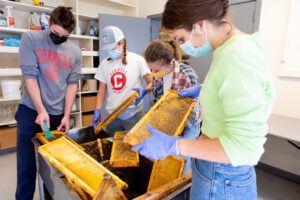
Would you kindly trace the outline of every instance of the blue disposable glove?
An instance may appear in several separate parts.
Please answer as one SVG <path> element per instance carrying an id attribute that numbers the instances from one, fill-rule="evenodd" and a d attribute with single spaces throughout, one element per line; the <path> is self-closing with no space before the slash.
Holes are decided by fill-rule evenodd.
<path id="1" fill-rule="evenodd" d="M 93 126 L 95 130 L 98 124 L 99 119 L 101 115 L 101 109 L 95 109 L 94 111 L 93 122 Z"/>
<path id="2" fill-rule="evenodd" d="M 135 106 L 137 106 L 141 101 L 147 93 L 148 92 L 147 89 L 139 88 L 134 88 L 131 90 L 133 90 L 139 93 L 139 97 L 137 98 L 135 102 Z"/>
<path id="3" fill-rule="evenodd" d="M 195 86 L 181 90 L 181 92 L 180 90 L 178 94 L 180 95 L 178 96 L 184 97 L 195 98 L 199 97 L 201 89 L 201 87 L 202 86 L 199 85 Z"/>
<path id="4" fill-rule="evenodd" d="M 176 137 L 170 136 L 160 131 L 155 129 L 150 125 L 147 126 L 148 130 L 152 135 L 151 137 L 136 145 L 132 147 L 132 151 L 139 151 L 140 154 L 148 158 L 155 160 L 163 158 L 170 155 L 178 155 L 176 144 L 180 137 Z"/>

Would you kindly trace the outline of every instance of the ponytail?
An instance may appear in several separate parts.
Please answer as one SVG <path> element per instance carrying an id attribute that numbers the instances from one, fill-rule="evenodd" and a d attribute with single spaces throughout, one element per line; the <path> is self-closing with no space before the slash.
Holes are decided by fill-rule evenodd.
<path id="1" fill-rule="evenodd" d="M 126 39 L 123 39 L 124 43 L 123 52 L 123 56 L 124 54 L 122 61 L 123 64 L 126 65 L 128 64 L 126 56 L 127 56 L 127 43 Z"/>

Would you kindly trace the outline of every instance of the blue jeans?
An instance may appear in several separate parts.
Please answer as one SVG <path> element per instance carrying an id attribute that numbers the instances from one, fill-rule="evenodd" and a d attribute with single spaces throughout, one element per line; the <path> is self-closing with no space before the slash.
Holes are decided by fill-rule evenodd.
<path id="1" fill-rule="evenodd" d="M 191 200 L 257 200 L 256 175 L 255 170 L 253 166 L 239 166 L 235 167 L 229 164 L 216 163 L 197 159 L 192 159 L 192 183 L 190 197 Z"/>
<path id="2" fill-rule="evenodd" d="M 199 136 L 200 132 L 200 124 L 196 124 L 198 125 L 194 125 L 193 128 L 189 129 L 190 128 L 185 129 L 185 131 L 183 133 L 183 138 L 186 139 L 195 139 Z M 191 169 L 191 158 L 189 157 L 183 156 L 179 156 L 185 159 L 186 161 L 185 167 L 184 167 L 183 171 L 183 175 L 186 175 Z"/>
<path id="3" fill-rule="evenodd" d="M 42 132 L 41 128 L 35 122 L 37 116 L 37 112 L 31 109 L 24 105 L 20 104 L 17 111 L 15 116 L 17 123 L 17 187 L 15 196 L 16 200 L 32 200 L 34 195 L 36 179 L 36 166 L 35 153 L 34 146 L 31 140 L 35 137 L 36 133 Z M 50 130 L 57 129 L 60 124 L 63 115 L 49 115 L 50 119 Z"/>
<path id="4" fill-rule="evenodd" d="M 117 118 L 109 124 L 106 128 L 106 132 L 112 134 L 119 131 L 129 131 L 143 116 L 143 111 L 140 111 L 138 112 L 130 118 L 125 120 L 123 120 L 119 118 Z"/>

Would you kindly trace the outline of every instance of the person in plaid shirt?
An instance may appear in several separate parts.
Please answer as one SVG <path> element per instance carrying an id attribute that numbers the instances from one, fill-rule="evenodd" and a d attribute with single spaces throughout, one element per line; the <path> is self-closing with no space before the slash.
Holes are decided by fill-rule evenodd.
<path id="1" fill-rule="evenodd" d="M 153 80 L 152 86 L 152 90 L 154 98 L 153 103 L 157 102 L 164 93 L 170 89 L 174 90 L 178 92 L 184 89 L 199 85 L 198 77 L 194 70 L 188 65 L 183 63 L 179 63 L 178 60 L 179 56 L 177 47 L 174 41 L 167 41 L 155 40 L 150 43 L 145 51 L 145 59 L 148 65 L 152 72 Z M 183 133 L 184 138 L 194 139 L 199 136 L 200 132 L 200 124 L 201 120 L 200 105 L 199 98 L 196 98 L 196 103 L 194 108 L 189 118 L 186 126 Z M 190 158 L 186 158 L 186 163 L 183 174 L 186 174 L 190 169 Z"/>

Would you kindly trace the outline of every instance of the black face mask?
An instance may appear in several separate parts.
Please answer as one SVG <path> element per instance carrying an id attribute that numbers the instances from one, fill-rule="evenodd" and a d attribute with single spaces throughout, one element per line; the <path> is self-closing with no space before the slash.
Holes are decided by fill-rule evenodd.
<path id="1" fill-rule="evenodd" d="M 50 34 L 49 35 L 54 44 L 58 45 L 63 43 L 67 41 L 68 39 L 68 37 L 64 36 L 60 36 L 50 31 Z"/>

